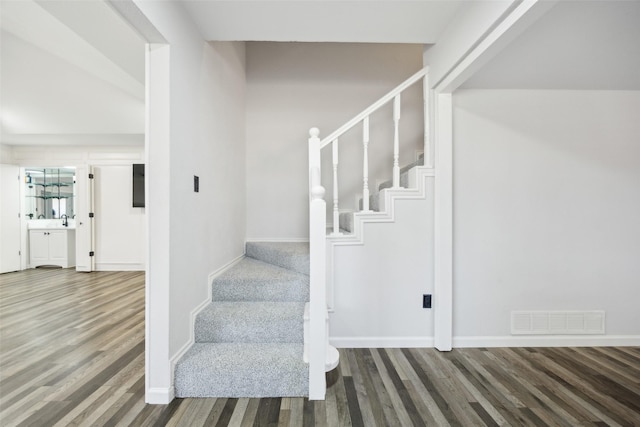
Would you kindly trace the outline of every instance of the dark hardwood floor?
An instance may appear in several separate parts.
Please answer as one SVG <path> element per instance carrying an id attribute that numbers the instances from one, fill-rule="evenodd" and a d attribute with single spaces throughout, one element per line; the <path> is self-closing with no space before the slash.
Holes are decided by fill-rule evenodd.
<path id="1" fill-rule="evenodd" d="M 38 269 L 0 275 L 0 426 L 127 426 L 131 425 L 186 426 L 250 426 L 254 425 L 297 426 L 471 426 L 479 425 L 640 426 L 640 347 L 600 348 L 519 348 L 457 349 L 444 354 L 430 349 L 341 349 L 341 364 L 328 376 L 330 384 L 325 401 L 310 401 L 300 398 L 248 399 L 177 399 L 168 405 L 144 405 L 144 274 L 136 272 L 77 273 L 71 269 L 43 270 Z"/>

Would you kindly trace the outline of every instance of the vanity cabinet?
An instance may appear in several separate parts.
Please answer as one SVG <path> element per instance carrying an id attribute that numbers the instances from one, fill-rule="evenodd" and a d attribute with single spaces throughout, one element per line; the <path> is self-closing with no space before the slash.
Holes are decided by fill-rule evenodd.
<path id="1" fill-rule="evenodd" d="M 43 265 L 59 266 L 66 268 L 75 266 L 75 229 L 29 229 L 30 265 L 32 268 Z"/>

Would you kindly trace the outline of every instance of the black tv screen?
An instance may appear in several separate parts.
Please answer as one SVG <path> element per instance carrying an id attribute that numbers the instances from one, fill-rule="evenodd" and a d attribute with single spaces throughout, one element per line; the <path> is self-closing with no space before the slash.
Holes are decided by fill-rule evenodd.
<path id="1" fill-rule="evenodd" d="M 145 180 L 144 176 L 145 172 L 145 164 L 133 164 L 133 192 L 132 190 L 133 207 L 145 207 Z"/>

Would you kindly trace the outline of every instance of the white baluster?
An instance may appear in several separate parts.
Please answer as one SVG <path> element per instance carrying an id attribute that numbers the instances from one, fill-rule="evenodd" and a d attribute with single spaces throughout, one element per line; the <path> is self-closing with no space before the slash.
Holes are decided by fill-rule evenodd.
<path id="1" fill-rule="evenodd" d="M 369 206 L 369 202 L 370 194 L 369 196 L 368 175 L 368 155 L 369 133 L 369 118 L 368 116 L 363 119 L 363 202 L 362 211 L 366 212 L 370 211 Z"/>
<path id="2" fill-rule="evenodd" d="M 339 212 L 338 173 L 338 138 L 332 142 L 333 158 L 333 235 L 340 235 L 339 226 Z"/>
<path id="3" fill-rule="evenodd" d="M 394 141 L 393 164 L 393 188 L 400 188 L 400 178 L 399 155 L 399 131 L 400 109 L 400 103 L 401 97 L 399 93 L 394 99 L 393 109 L 394 131 Z"/>
<path id="4" fill-rule="evenodd" d="M 429 89 L 428 74 L 423 77 L 423 91 L 424 113 L 424 158 L 423 162 L 424 166 L 429 167 L 433 167 L 432 150 L 431 146 L 430 133 L 430 124 L 429 101 Z"/>

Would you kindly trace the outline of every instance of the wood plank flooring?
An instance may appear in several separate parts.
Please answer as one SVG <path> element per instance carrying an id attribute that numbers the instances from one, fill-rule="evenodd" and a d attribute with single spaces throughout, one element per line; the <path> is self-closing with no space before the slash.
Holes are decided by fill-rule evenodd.
<path id="1" fill-rule="evenodd" d="M 0 275 L 0 426 L 390 426 L 542 426 L 640 426 L 640 347 L 602 348 L 521 348 L 457 349 L 444 354 L 431 349 L 342 349 L 340 366 L 328 375 L 329 384 L 326 401 L 310 401 L 300 398 L 246 399 L 177 399 L 168 405 L 144 405 L 144 274 L 136 272 L 110 272 L 78 273 L 69 269 L 36 270 Z"/>

